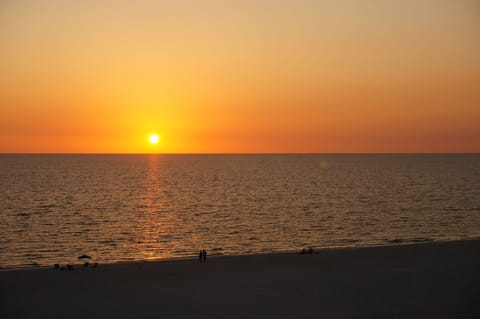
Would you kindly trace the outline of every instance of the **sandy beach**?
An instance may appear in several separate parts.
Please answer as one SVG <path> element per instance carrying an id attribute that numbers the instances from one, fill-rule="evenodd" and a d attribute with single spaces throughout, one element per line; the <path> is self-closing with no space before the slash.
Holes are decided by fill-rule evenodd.
<path id="1" fill-rule="evenodd" d="M 63 271 L 52 269 L 25 269 L 0 272 L 0 318 L 7 318 L 480 318 L 480 240 L 468 240 L 396 246 L 320 250 L 311 255 L 301 255 L 293 253 L 259 255 L 209 257 L 206 263 L 200 263 L 197 259 L 126 263 L 102 265 L 95 269 L 78 267 L 71 271 Z"/>

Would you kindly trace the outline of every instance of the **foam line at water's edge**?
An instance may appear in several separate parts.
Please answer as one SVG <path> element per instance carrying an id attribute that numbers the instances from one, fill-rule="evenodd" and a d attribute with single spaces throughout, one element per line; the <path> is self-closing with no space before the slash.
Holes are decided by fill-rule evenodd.
<path id="1" fill-rule="evenodd" d="M 344 250 L 359 250 L 372 248 L 391 247 L 423 246 L 428 245 L 435 245 L 454 242 L 480 241 L 480 237 L 468 237 L 470 238 L 449 239 L 435 240 L 419 242 L 409 242 L 385 244 L 376 244 L 360 246 L 340 246 L 318 247 L 313 247 L 316 254 L 323 252 L 321 251 Z M 184 261 L 193 262 L 197 262 L 198 257 L 191 255 L 193 256 L 187 256 L 163 258 L 136 260 L 118 260 L 99 264 L 99 267 L 103 266 L 116 265 L 141 264 L 146 263 L 157 263 L 180 262 Z M 286 250 L 282 251 L 276 251 L 260 253 L 238 254 L 208 254 L 209 258 L 228 258 L 233 257 L 256 256 L 281 255 L 298 254 L 300 250 Z M 37 266 L 25 265 L 26 266 L 4 267 L 0 267 L 0 272 L 9 271 L 32 270 L 43 270 L 52 269 L 53 265 L 41 265 Z M 77 264 L 71 264 L 75 267 L 82 267 L 81 263 Z"/>

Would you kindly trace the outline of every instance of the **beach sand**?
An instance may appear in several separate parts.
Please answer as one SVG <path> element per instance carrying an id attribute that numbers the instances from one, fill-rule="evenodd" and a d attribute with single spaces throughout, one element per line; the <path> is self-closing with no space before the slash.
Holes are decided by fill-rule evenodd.
<path id="1" fill-rule="evenodd" d="M 410 245 L 319 250 L 314 255 L 300 255 L 292 253 L 259 255 L 211 257 L 203 264 L 198 259 L 109 264 L 93 269 L 77 267 L 72 272 L 49 269 L 32 269 L 0 271 L 0 318 L 480 318 L 480 240 L 468 240 Z"/>

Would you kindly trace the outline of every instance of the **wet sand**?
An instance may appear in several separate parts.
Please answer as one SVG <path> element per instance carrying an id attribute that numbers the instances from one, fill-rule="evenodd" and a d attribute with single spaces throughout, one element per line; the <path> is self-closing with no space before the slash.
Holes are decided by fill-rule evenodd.
<path id="1" fill-rule="evenodd" d="M 7 318 L 480 318 L 480 240 L 469 240 L 397 246 L 322 250 L 312 255 L 285 254 L 209 257 L 206 263 L 199 263 L 198 259 L 100 265 L 95 269 L 77 267 L 72 271 L 45 269 L 0 271 L 0 318 Z"/>

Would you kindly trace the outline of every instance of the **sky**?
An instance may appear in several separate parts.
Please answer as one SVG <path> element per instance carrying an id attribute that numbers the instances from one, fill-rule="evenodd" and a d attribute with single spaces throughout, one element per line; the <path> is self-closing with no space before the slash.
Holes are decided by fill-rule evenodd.
<path id="1" fill-rule="evenodd" d="M 133 1 L 1 0 L 0 5 L 0 153 L 393 153 L 480 152 L 480 2 L 476 0 L 331 0 L 155 1 L 139 0 Z M 160 136 L 159 144 L 149 143 L 151 133 Z"/>

